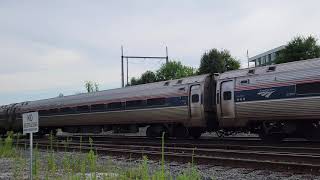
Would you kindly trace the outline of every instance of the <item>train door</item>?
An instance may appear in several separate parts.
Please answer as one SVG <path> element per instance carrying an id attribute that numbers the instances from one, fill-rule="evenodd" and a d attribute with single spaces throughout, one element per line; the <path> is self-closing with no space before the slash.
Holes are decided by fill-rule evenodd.
<path id="1" fill-rule="evenodd" d="M 228 119 L 232 120 L 235 118 L 235 114 L 234 95 L 234 80 L 227 80 L 229 81 L 225 81 L 221 82 L 220 98 L 221 102 L 220 104 L 221 114 L 221 118 L 224 119 Z"/>
<path id="2" fill-rule="evenodd" d="M 190 88 L 190 107 L 190 115 L 191 121 L 201 120 L 200 119 L 202 118 L 201 109 L 201 86 L 199 85 L 192 85 Z"/>

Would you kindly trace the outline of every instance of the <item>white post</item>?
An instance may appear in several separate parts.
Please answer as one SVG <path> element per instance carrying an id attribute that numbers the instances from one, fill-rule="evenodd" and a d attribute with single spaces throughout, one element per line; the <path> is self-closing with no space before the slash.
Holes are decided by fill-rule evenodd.
<path id="1" fill-rule="evenodd" d="M 33 158 L 33 134 L 31 131 L 30 136 L 30 180 L 32 180 L 32 172 Z"/>
<path id="2" fill-rule="evenodd" d="M 31 133 L 30 134 L 30 180 L 32 180 L 32 176 L 33 154 L 33 135 L 34 131 L 35 133 L 39 131 L 39 116 L 38 112 L 29 112 L 31 113 L 26 113 L 22 114 L 23 120 L 23 134 Z"/>

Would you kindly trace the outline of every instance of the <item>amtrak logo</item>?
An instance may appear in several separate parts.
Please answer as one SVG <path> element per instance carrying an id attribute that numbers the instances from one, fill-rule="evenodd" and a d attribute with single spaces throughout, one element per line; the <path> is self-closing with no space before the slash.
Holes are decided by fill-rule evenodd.
<path id="1" fill-rule="evenodd" d="M 264 90 L 260 90 L 258 94 L 257 92 L 257 94 L 263 97 L 268 98 L 277 90 L 273 89 L 266 89 Z"/>

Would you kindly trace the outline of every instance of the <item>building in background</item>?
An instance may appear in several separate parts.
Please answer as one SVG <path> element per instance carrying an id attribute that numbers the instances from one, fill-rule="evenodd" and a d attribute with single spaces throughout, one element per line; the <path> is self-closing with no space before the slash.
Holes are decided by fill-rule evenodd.
<path id="1" fill-rule="evenodd" d="M 279 47 L 272 49 L 263 53 L 257 55 L 250 58 L 249 57 L 249 62 L 253 62 L 255 63 L 255 67 L 264 66 L 268 65 L 273 64 L 275 60 L 279 53 L 279 51 L 285 48 L 285 46 L 279 46 Z"/>

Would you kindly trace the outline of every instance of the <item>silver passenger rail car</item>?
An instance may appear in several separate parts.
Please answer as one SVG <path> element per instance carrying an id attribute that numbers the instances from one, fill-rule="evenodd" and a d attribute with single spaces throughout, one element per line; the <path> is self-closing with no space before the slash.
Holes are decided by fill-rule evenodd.
<path id="1" fill-rule="evenodd" d="M 33 111 L 38 111 L 40 116 L 39 124 L 43 134 L 60 127 L 67 132 L 92 132 L 96 133 L 101 131 L 101 129 L 118 131 L 125 130 L 132 132 L 137 132 L 140 126 L 150 126 L 147 130 L 147 135 L 152 137 L 156 136 L 160 136 L 163 131 L 169 135 L 179 137 L 185 137 L 191 135 L 198 138 L 207 128 L 208 124 L 212 124 L 209 118 L 213 117 L 214 109 L 212 108 L 213 96 L 212 90 L 215 86 L 212 82 L 212 75 L 203 75 L 162 82 L 141 85 L 109 90 L 55 98 L 28 102 L 20 105 L 16 112 L 20 115 L 15 122 L 13 127 L 20 129 L 19 125 L 21 121 L 21 114 Z"/>
<path id="2" fill-rule="evenodd" d="M 320 58 L 317 59 L 307 60 L 247 69 L 231 71 L 221 74 L 217 83 L 218 88 L 216 92 L 218 108 L 218 116 L 220 127 L 228 129 L 237 128 L 251 128 L 253 132 L 259 133 L 262 138 L 276 138 L 280 139 L 288 135 L 299 134 L 308 137 L 319 135 L 320 105 Z"/>

